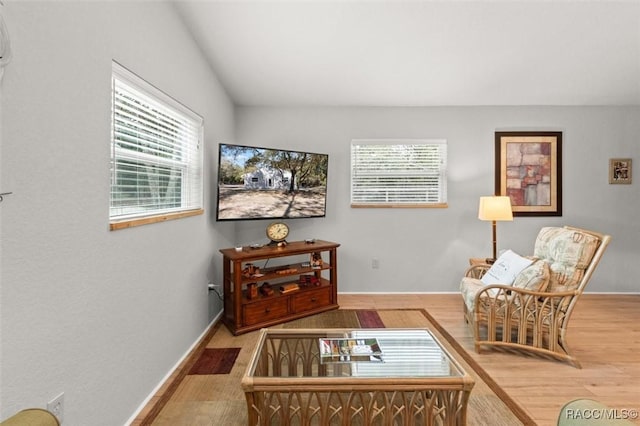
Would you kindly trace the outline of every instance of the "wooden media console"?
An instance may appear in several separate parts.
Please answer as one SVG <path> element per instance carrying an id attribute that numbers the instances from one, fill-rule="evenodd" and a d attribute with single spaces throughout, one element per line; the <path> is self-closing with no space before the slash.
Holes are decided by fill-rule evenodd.
<path id="1" fill-rule="evenodd" d="M 222 249 L 223 263 L 224 312 L 222 321 L 234 335 L 243 333 L 325 311 L 338 308 L 337 299 L 337 249 L 340 244 L 321 240 L 313 240 L 313 242 L 298 241 L 289 243 L 280 247 L 275 245 Z M 271 260 L 279 264 L 268 266 Z M 257 264 L 264 261 L 262 265 Z"/>

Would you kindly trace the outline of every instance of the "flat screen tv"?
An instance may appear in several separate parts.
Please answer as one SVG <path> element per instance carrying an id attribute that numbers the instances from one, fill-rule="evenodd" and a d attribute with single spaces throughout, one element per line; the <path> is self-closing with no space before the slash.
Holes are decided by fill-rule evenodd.
<path id="1" fill-rule="evenodd" d="M 326 203 L 328 160 L 329 155 L 280 149 L 227 144 L 219 144 L 217 191 L 217 214 L 215 218 L 219 221 L 261 219 L 284 219 L 324 217 L 326 212 Z"/>

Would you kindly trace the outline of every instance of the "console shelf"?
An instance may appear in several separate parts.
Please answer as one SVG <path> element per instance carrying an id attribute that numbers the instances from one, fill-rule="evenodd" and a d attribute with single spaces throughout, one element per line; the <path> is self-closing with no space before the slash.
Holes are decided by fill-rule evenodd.
<path id="1" fill-rule="evenodd" d="M 243 247 L 241 251 L 234 248 L 222 249 L 223 261 L 224 311 L 222 321 L 235 336 L 239 334 L 325 311 L 338 308 L 337 299 L 337 249 L 340 244 L 316 239 L 312 244 L 302 241 L 292 242 L 283 247 L 272 246 L 252 247 Z M 322 258 L 322 265 L 311 267 L 309 261 L 312 253 L 319 253 Z M 266 267 L 270 260 L 280 258 L 291 258 L 292 262 Z M 273 291 L 272 295 L 262 295 L 259 289 L 264 283 L 268 283 Z M 284 293 L 279 289 L 287 284 L 299 284 L 299 289 Z M 249 286 L 254 284 L 258 289 L 257 295 L 250 297 Z M 258 273 L 251 273 L 247 271 L 250 266 L 259 267 Z M 260 261 L 264 261 L 264 267 L 255 264 Z M 295 258 L 306 255 L 308 258 L 301 260 Z M 299 277 L 308 276 L 306 281 Z"/>

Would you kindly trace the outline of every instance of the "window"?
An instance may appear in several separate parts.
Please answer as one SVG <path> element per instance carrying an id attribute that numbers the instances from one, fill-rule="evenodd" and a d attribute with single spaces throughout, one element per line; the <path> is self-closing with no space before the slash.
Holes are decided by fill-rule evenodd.
<path id="1" fill-rule="evenodd" d="M 351 207 L 446 207 L 447 200 L 446 183 L 447 149 L 446 140 L 353 140 L 351 146 Z"/>
<path id="2" fill-rule="evenodd" d="M 202 149 L 203 119 L 153 86 L 114 62 L 112 72 L 112 117 L 110 221 L 112 230 L 202 213 L 203 200 L 202 175 Z"/>

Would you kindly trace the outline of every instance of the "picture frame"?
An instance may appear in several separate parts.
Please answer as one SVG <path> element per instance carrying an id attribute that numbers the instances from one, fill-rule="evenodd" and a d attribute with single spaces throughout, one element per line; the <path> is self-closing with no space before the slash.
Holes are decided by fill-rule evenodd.
<path id="1" fill-rule="evenodd" d="M 609 161 L 609 184 L 632 184 L 632 158 L 610 158 Z"/>
<path id="2" fill-rule="evenodd" d="M 562 132 L 556 131 L 500 131 L 495 133 L 495 195 L 510 196 L 514 216 L 562 216 Z"/>

